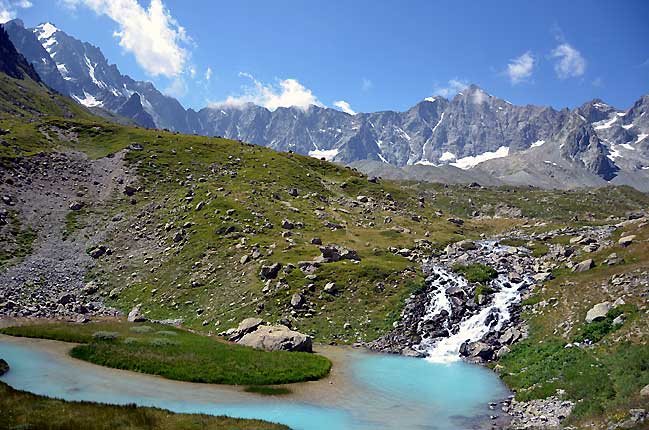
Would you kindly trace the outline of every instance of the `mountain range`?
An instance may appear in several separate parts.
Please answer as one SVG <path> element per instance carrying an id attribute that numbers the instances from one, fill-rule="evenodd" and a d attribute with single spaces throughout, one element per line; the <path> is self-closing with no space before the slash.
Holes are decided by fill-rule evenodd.
<path id="1" fill-rule="evenodd" d="M 550 188 L 572 188 L 585 186 L 628 185 L 649 192 L 649 114 L 649 95 L 642 96 L 628 109 L 620 110 L 597 98 L 575 109 L 557 110 L 551 107 L 529 105 L 517 106 L 492 95 L 473 84 L 449 100 L 442 97 L 427 97 L 405 112 L 387 111 L 351 115 L 334 109 L 312 105 L 307 108 L 281 107 L 273 111 L 251 103 L 240 105 L 213 105 L 200 110 L 186 109 L 175 99 L 162 93 L 151 82 L 137 81 L 119 71 L 116 65 L 109 64 L 99 48 L 70 36 L 49 22 L 27 29 L 20 20 L 14 20 L 3 25 L 16 48 L 29 61 L 44 83 L 97 113 L 107 113 L 127 118 L 143 127 L 167 129 L 184 133 L 211 136 L 216 135 L 248 142 L 282 151 L 290 150 L 343 164 L 349 164 L 375 176 L 441 182 L 528 185 Z"/>

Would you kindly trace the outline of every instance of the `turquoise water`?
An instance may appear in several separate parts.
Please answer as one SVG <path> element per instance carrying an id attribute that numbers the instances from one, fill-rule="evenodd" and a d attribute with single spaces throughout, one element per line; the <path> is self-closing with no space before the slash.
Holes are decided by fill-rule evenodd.
<path id="1" fill-rule="evenodd" d="M 181 383 L 128 372 L 120 372 L 57 356 L 35 345 L 0 340 L 0 356 L 10 364 L 12 370 L 0 379 L 13 387 L 39 394 L 71 400 L 85 400 L 118 404 L 135 403 L 139 405 L 160 407 L 178 412 L 200 412 L 209 414 L 262 419 L 284 423 L 296 430 L 366 430 L 387 429 L 465 430 L 490 428 L 488 402 L 504 398 L 508 393 L 497 377 L 486 369 L 459 362 L 448 364 L 435 364 L 419 359 L 349 351 L 349 366 L 342 373 L 354 383 L 339 387 L 326 388 L 329 392 L 318 405 L 282 398 L 267 398 L 210 385 Z"/>

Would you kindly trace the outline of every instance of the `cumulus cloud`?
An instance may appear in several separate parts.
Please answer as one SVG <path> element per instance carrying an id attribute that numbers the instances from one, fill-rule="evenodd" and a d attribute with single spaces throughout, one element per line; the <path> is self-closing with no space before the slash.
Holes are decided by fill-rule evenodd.
<path id="1" fill-rule="evenodd" d="M 3 24 L 13 19 L 17 16 L 18 9 L 24 9 L 32 7 L 31 1 L 27 0 L 0 0 L 0 24 Z"/>
<path id="2" fill-rule="evenodd" d="M 207 67 L 205 74 L 205 79 L 206 81 L 210 81 L 212 76 L 212 71 L 211 67 Z"/>
<path id="3" fill-rule="evenodd" d="M 270 110 L 274 110 L 280 107 L 298 107 L 306 110 L 310 105 L 323 106 L 317 97 L 313 94 L 311 90 L 303 86 L 300 82 L 295 79 L 288 79 L 280 80 L 277 85 L 267 84 L 262 83 L 249 74 L 241 72 L 239 76 L 247 78 L 251 81 L 252 85 L 243 87 L 243 94 L 239 96 L 230 96 L 225 100 L 220 102 L 212 103 L 212 106 L 226 106 L 239 107 L 249 103 L 253 103 L 265 107 Z"/>
<path id="4" fill-rule="evenodd" d="M 529 51 L 516 58 L 511 60 L 507 67 L 506 73 L 513 85 L 526 81 L 531 76 L 535 65 L 535 59 Z"/>
<path id="5" fill-rule="evenodd" d="M 586 67 L 586 61 L 580 52 L 568 43 L 561 43 L 552 51 L 550 57 L 556 59 L 554 68 L 557 75 L 560 79 L 566 79 L 572 77 L 577 77 L 584 74 Z"/>
<path id="6" fill-rule="evenodd" d="M 148 9 L 143 8 L 136 0 L 63 0 L 67 6 L 74 7 L 81 5 L 88 7 L 98 14 L 107 16 L 118 24 L 119 29 L 112 34 L 118 39 L 121 47 L 135 56 L 137 62 L 148 74 L 155 76 L 178 77 L 183 71 L 189 54 L 183 45 L 191 42 L 184 29 L 172 16 L 161 0 L 151 0 Z"/>
<path id="7" fill-rule="evenodd" d="M 469 86 L 468 82 L 460 79 L 452 79 L 448 81 L 447 85 L 442 86 L 438 86 L 433 90 L 433 94 L 448 98 L 449 97 L 453 96 L 459 92 L 463 90 Z"/>
<path id="8" fill-rule="evenodd" d="M 351 107 L 349 103 L 345 101 L 341 100 L 340 101 L 336 101 L 332 104 L 336 107 L 337 107 L 344 112 L 351 115 L 355 115 L 356 113 Z"/>
<path id="9" fill-rule="evenodd" d="M 364 91 L 368 91 L 373 87 L 373 83 L 370 79 L 364 78 L 363 77 L 361 84 L 361 89 Z"/>

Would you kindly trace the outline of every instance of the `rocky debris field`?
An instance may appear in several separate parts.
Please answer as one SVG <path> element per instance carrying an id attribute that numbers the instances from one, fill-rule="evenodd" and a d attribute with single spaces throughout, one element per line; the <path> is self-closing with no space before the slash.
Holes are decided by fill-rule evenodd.
<path id="1" fill-rule="evenodd" d="M 88 229 L 92 237 L 81 234 L 75 229 L 84 230 L 77 222 L 76 217 L 82 210 L 88 222 L 92 222 L 92 214 L 88 212 L 89 208 L 96 208 L 107 202 L 128 176 L 123 164 L 123 153 L 97 160 L 91 160 L 81 153 L 68 152 L 64 153 L 41 153 L 32 157 L 15 159 L 9 168 L 0 171 L 0 194 L 3 200 L 2 211 L 20 224 L 20 229 L 32 231 L 35 237 L 31 245 L 31 253 L 21 258 L 14 258 L 7 269 L 0 271 L 0 315 L 15 317 L 66 317 L 83 321 L 91 315 L 115 315 L 117 311 L 104 307 L 97 295 L 98 287 L 92 282 L 86 282 L 86 273 L 94 263 L 93 255 L 87 251 L 88 244 L 99 241 L 103 231 L 95 229 Z M 4 233 L 11 227 L 10 222 L 0 226 L 0 234 Z M 4 234 L 10 244 L 11 238 Z"/>

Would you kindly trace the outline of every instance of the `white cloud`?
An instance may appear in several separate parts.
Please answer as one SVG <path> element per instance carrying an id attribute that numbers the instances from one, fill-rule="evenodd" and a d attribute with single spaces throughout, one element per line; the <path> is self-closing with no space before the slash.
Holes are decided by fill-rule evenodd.
<path id="1" fill-rule="evenodd" d="M 28 0 L 0 0 L 0 24 L 3 24 L 17 17 L 18 9 L 24 9 L 32 7 L 34 5 Z"/>
<path id="2" fill-rule="evenodd" d="M 256 79 L 250 74 L 241 72 L 239 75 L 252 80 L 252 86 L 247 86 L 243 87 L 243 94 L 239 96 L 230 96 L 225 100 L 220 102 L 212 103 L 212 106 L 226 106 L 239 107 L 249 103 L 253 103 L 265 107 L 270 110 L 274 110 L 280 107 L 296 107 L 307 109 L 310 105 L 323 106 L 311 90 L 305 87 L 298 81 L 294 79 L 279 80 L 278 85 L 264 84 Z"/>
<path id="3" fill-rule="evenodd" d="M 586 61 L 579 51 L 569 44 L 567 43 L 560 43 L 551 53 L 551 58 L 557 59 L 554 68 L 557 75 L 560 79 L 566 79 L 572 77 L 577 77 L 584 74 L 586 66 Z"/>
<path id="4" fill-rule="evenodd" d="M 452 79 L 448 81 L 447 86 L 438 86 L 433 90 L 433 94 L 448 98 L 456 94 L 469 86 L 468 82 L 460 79 Z"/>
<path id="5" fill-rule="evenodd" d="M 373 87 L 373 83 L 370 79 L 364 78 L 363 77 L 361 84 L 361 89 L 364 91 L 368 91 Z"/>
<path id="6" fill-rule="evenodd" d="M 210 81 L 212 76 L 212 71 L 211 67 L 207 67 L 205 74 L 205 79 L 206 81 Z"/>
<path id="7" fill-rule="evenodd" d="M 150 75 L 157 76 L 177 77 L 182 73 L 189 55 L 187 50 L 180 45 L 191 42 L 185 30 L 171 15 L 164 5 L 161 0 L 151 0 L 148 9 L 144 9 L 136 0 L 63 0 L 67 6 L 75 7 L 81 4 L 88 7 L 98 14 L 107 16 L 118 24 L 119 30 L 112 34 L 118 39 L 121 47 L 134 55 L 139 65 Z"/>
<path id="8" fill-rule="evenodd" d="M 532 74 L 535 63 L 535 60 L 529 51 L 516 58 L 511 60 L 507 67 L 506 73 L 513 85 L 523 82 L 529 78 Z"/>
<path id="9" fill-rule="evenodd" d="M 189 69 L 189 72 L 190 76 L 192 79 L 195 78 L 197 71 L 195 66 L 191 66 Z"/>
<path id="10" fill-rule="evenodd" d="M 173 79 L 167 88 L 164 89 L 163 92 L 166 95 L 173 97 L 178 98 L 182 97 L 186 95 L 188 91 L 187 85 L 185 81 L 182 77 L 178 77 Z"/>
<path id="11" fill-rule="evenodd" d="M 332 104 L 336 107 L 337 107 L 344 112 L 351 115 L 356 115 L 356 112 L 353 110 L 348 102 L 341 100 L 340 101 L 336 101 Z"/>

